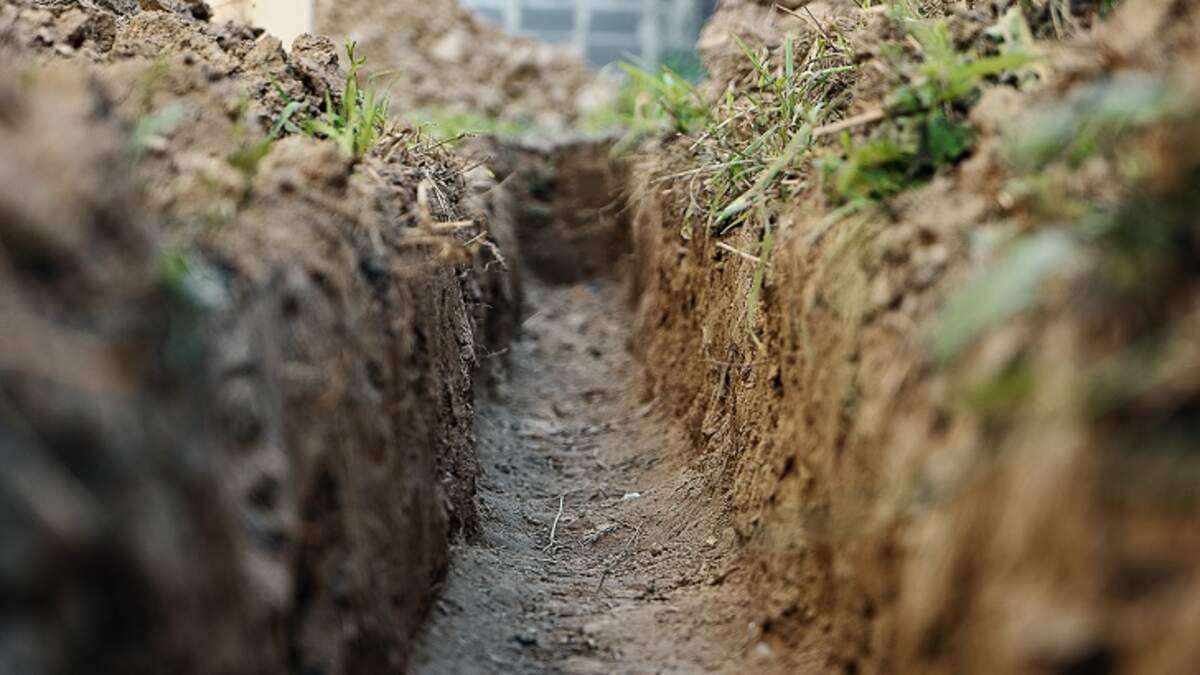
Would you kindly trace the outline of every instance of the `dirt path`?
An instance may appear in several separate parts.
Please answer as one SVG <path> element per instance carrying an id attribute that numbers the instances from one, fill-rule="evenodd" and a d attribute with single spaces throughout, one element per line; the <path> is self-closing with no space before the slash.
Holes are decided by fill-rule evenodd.
<path id="1" fill-rule="evenodd" d="M 719 501 L 686 464 L 683 437 L 650 403 L 640 401 L 639 366 L 626 347 L 631 318 L 622 288 L 606 280 L 553 288 L 534 281 L 526 296 L 530 312 L 521 337 L 512 347 L 512 375 L 493 399 L 480 404 L 477 432 L 482 474 L 478 487 L 482 533 L 477 541 L 460 544 L 414 659 L 413 672 L 434 674 L 490 672 L 549 673 L 616 673 L 724 672 L 743 665 L 747 647 L 754 654 L 755 630 L 741 617 L 747 605 L 731 555 L 734 533 L 722 515 Z"/>

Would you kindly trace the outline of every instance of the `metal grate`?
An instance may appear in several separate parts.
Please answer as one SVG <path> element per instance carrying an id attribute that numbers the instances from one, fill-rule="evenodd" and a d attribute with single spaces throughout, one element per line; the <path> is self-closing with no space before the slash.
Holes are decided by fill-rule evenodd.
<path id="1" fill-rule="evenodd" d="M 511 33 L 534 36 L 550 43 L 568 45 L 594 65 L 601 66 L 634 55 L 648 63 L 658 63 L 670 52 L 692 50 L 697 36 L 705 8 L 713 3 L 702 0 L 464 0 L 465 6 L 498 23 Z"/>

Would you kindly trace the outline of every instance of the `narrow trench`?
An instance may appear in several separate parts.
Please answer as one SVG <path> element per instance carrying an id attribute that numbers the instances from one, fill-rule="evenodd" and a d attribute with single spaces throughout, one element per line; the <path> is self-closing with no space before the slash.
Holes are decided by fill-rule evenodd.
<path id="1" fill-rule="evenodd" d="M 632 314 L 627 287 L 620 281 L 599 276 L 571 284 L 553 284 L 526 273 L 525 318 L 509 355 L 511 363 L 508 379 L 478 404 L 476 430 L 481 471 L 477 489 L 481 535 L 453 546 L 450 567 L 419 641 L 411 670 L 416 673 L 602 673 L 725 672 L 742 664 L 744 649 L 754 637 L 743 615 L 748 608 L 732 553 L 734 535 L 716 494 L 691 467 L 684 433 L 645 396 L 640 366 L 630 349 Z"/>

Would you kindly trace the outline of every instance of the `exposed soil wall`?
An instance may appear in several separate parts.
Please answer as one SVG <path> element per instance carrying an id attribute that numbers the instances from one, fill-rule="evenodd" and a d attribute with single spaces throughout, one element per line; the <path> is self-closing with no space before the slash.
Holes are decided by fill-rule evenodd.
<path id="1" fill-rule="evenodd" d="M 474 529 L 473 387 L 499 364 L 479 356 L 502 351 L 515 326 L 518 294 L 505 266 L 516 262 L 507 197 L 488 176 L 402 133 L 389 136 L 364 157 L 351 159 L 330 142 L 287 135 L 249 166 L 234 159 L 264 136 L 289 99 L 315 115 L 326 93 L 339 94 L 338 52 L 328 40 L 301 36 L 289 58 L 275 39 L 236 25 L 213 27 L 196 18 L 201 2 L 177 12 L 140 10 L 137 3 L 44 4 L 8 1 L 0 6 L 0 309 L 0 443 L 6 468 L 0 492 L 0 521 L 6 554 L 0 570 L 4 631 L 0 667 L 4 672 L 369 673 L 402 671 L 432 586 L 445 567 L 449 533 Z"/>
<path id="2" fill-rule="evenodd" d="M 903 672 L 1190 672 L 1199 658 L 1194 639 L 1200 601 L 1194 451 L 1196 290 L 1194 217 L 1154 216 L 1175 237 L 1140 291 L 1118 290 L 1105 268 L 1112 250 L 1089 242 L 1062 264 L 1028 309 L 993 325 L 957 357 L 939 361 L 932 354 L 951 298 L 1000 265 L 1003 256 L 978 246 L 990 233 L 1047 229 L 1050 216 L 1013 191 L 1012 133 L 1030 133 L 1017 113 L 1057 102 L 1118 74 L 1150 73 L 1190 98 L 1198 14 L 1187 2 L 1132 3 L 1069 49 L 1050 53 L 1048 84 L 1030 95 L 999 86 L 986 93 L 972 114 L 980 145 L 968 161 L 859 215 L 836 214 L 819 187 L 770 206 L 776 232 L 760 306 L 748 311 L 757 263 L 716 244 L 757 255 L 762 233 L 746 226 L 721 238 L 705 235 L 703 211 L 694 207 L 694 182 L 678 174 L 700 166 L 690 139 L 667 140 L 633 170 L 635 251 L 640 260 L 639 340 L 656 394 L 686 421 L 715 493 L 734 508 L 761 611 L 760 623 L 781 670 L 793 669 L 816 653 L 822 664 L 815 672 L 876 673 Z M 1109 159 L 1046 171 L 1048 204 L 1078 198 L 1107 203 L 1124 219 L 1141 210 L 1170 214 L 1194 201 L 1195 135 L 1188 122 L 1165 122 L 1120 148 L 1152 166 L 1124 189 Z M 813 22 L 746 3 L 725 3 L 709 29 L 714 91 L 740 86 L 730 43 L 712 37 L 731 30 L 778 46 L 784 31 L 815 31 Z M 858 81 L 848 112 L 868 110 L 875 102 L 870 81 Z M 1124 382 L 1110 409 L 1095 402 L 1111 377 Z M 845 9 L 825 5 L 813 13 L 832 22 Z M 880 33 L 859 32 L 854 44 L 891 39 Z M 1135 347 L 1151 336 L 1157 347 L 1150 356 Z M 864 51 L 863 73 L 879 52 Z M 954 17 L 992 11 L 978 6 Z"/>

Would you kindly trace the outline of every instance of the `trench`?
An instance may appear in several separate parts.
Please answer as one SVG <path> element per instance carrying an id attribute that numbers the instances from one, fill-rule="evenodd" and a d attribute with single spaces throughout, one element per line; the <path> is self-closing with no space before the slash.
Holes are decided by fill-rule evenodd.
<path id="1" fill-rule="evenodd" d="M 450 568 L 439 588 L 409 668 L 413 673 L 498 672 L 545 673 L 727 672 L 744 663 L 743 654 L 755 636 L 747 621 L 749 607 L 734 554 L 736 539 L 720 493 L 695 469 L 684 431 L 648 395 L 632 342 L 634 314 L 627 277 L 606 265 L 589 265 L 605 248 L 604 224 L 595 222 L 603 195 L 581 195 L 571 190 L 593 190 L 605 181 L 588 179 L 574 166 L 554 197 L 557 227 L 574 228 L 575 245 L 524 236 L 524 310 L 518 333 L 507 352 L 491 357 L 508 359 L 507 377 L 477 401 L 475 430 L 480 472 L 476 487 L 478 530 L 452 545 Z"/>

